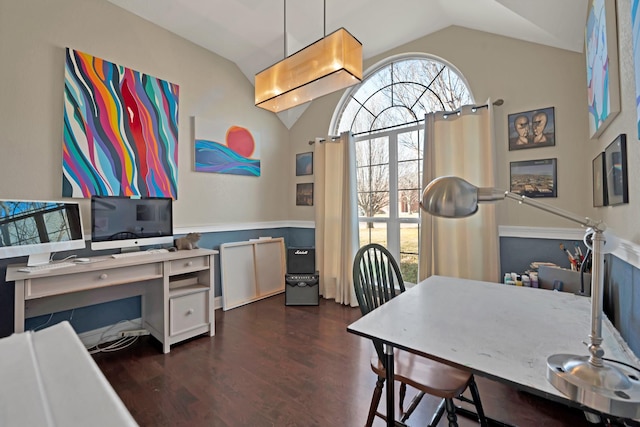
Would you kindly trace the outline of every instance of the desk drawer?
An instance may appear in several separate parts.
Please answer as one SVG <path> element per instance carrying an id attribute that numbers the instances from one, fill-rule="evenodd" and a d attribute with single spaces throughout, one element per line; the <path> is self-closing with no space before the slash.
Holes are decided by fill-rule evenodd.
<path id="1" fill-rule="evenodd" d="M 186 332 L 199 326 L 208 324 L 207 301 L 208 291 L 203 291 L 169 299 L 170 322 L 169 335 L 174 335 Z"/>
<path id="2" fill-rule="evenodd" d="M 111 269 L 99 269 L 88 271 L 62 275 L 42 277 L 25 280 L 25 299 L 30 299 L 54 295 L 127 283 L 138 282 L 158 278 L 162 278 L 162 267 L 161 263 L 152 263 L 133 266 L 115 268 Z"/>
<path id="3" fill-rule="evenodd" d="M 194 257 L 181 259 L 170 261 L 169 266 L 169 275 L 174 275 L 178 274 L 206 269 L 208 269 L 209 265 L 209 256 L 201 256 L 199 257 Z"/>

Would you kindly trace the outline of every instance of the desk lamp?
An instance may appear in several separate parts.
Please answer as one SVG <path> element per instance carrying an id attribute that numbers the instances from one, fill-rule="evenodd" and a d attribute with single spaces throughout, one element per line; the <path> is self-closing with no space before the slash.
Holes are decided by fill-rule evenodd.
<path id="1" fill-rule="evenodd" d="M 498 201 L 506 198 L 526 204 L 575 222 L 586 228 L 585 243 L 589 247 L 589 239 L 592 243 L 591 331 L 588 347 L 590 356 L 582 356 L 567 354 L 555 354 L 547 357 L 547 379 L 557 389 L 573 400 L 588 407 L 619 417 L 636 419 L 640 417 L 640 372 L 627 365 L 604 359 L 604 351 L 601 347 L 602 341 L 602 310 L 604 274 L 604 251 L 606 243 L 604 233 L 606 226 L 603 222 L 580 216 L 558 208 L 518 194 L 493 188 L 478 188 L 461 178 L 453 176 L 443 176 L 435 179 L 429 183 L 423 192 L 420 208 L 436 216 L 450 218 L 461 218 L 475 214 L 478 209 L 478 203 Z M 610 250 L 611 242 L 606 250 Z"/>

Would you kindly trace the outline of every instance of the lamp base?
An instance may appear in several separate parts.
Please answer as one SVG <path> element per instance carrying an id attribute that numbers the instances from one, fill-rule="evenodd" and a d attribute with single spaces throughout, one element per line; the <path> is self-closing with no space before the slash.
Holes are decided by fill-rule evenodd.
<path id="1" fill-rule="evenodd" d="M 556 354 L 547 357 L 547 379 L 554 387 L 573 400 L 588 407 L 599 411 L 603 413 L 629 419 L 640 419 L 640 372 L 631 367 L 611 361 L 603 360 L 603 367 L 593 366 L 589 361 L 589 356 L 579 356 L 567 354 Z"/>

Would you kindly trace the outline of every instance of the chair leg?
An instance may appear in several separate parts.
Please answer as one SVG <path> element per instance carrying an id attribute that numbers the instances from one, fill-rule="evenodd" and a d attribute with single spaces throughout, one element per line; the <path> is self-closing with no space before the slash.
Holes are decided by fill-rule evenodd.
<path id="1" fill-rule="evenodd" d="M 424 392 L 419 392 L 412 400 L 409 407 L 406 412 L 402 413 L 401 423 L 402 422 L 404 422 L 408 420 L 408 419 L 417 407 L 421 400 L 425 394 Z"/>
<path id="2" fill-rule="evenodd" d="M 442 399 L 428 426 L 429 427 L 436 427 L 445 411 L 445 399 Z"/>
<path id="3" fill-rule="evenodd" d="M 477 385 L 473 376 L 472 376 L 469 384 L 469 388 L 471 393 L 478 417 L 478 421 L 480 422 L 481 427 L 488 427 L 488 423 L 485 415 L 483 409 Z"/>
<path id="4" fill-rule="evenodd" d="M 399 410 L 401 415 L 404 414 L 404 407 L 403 409 L 404 400 L 406 396 L 406 386 L 405 382 L 400 384 L 399 395 Z"/>
<path id="5" fill-rule="evenodd" d="M 454 405 L 453 399 L 445 399 L 445 406 L 447 414 L 448 426 L 451 427 L 458 427 L 455 403 Z"/>
<path id="6" fill-rule="evenodd" d="M 366 427 L 371 427 L 373 423 L 374 418 L 376 414 L 378 405 L 381 398 L 384 383 L 385 379 L 384 377 L 378 377 L 372 398 L 369 412 L 366 424 Z"/>

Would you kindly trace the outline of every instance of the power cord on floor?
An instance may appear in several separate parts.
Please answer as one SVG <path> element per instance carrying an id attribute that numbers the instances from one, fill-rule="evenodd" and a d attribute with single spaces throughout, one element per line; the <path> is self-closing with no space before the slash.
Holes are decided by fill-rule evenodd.
<path id="1" fill-rule="evenodd" d="M 111 352 L 120 350 L 128 347 L 138 340 L 139 336 L 127 337 L 120 337 L 114 333 L 115 334 L 109 334 L 114 328 L 128 322 L 138 327 L 138 325 L 128 320 L 121 320 L 104 330 L 101 334 L 97 344 L 86 349 L 90 354 L 94 354 L 102 352 Z"/>
<path id="2" fill-rule="evenodd" d="M 109 343 L 108 342 L 106 346 L 102 347 L 101 344 L 98 344 L 93 347 L 87 349 L 90 354 L 113 352 L 121 350 L 130 346 L 138 340 L 139 336 L 134 336 L 132 337 L 123 337 L 115 341 Z"/>

